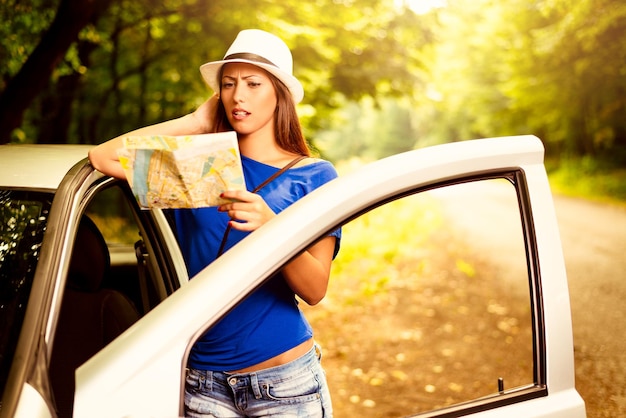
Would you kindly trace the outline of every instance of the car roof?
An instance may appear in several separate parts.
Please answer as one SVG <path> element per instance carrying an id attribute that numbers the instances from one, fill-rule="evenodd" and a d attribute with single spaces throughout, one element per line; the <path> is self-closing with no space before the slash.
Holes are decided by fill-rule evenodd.
<path id="1" fill-rule="evenodd" d="M 0 187 L 56 190 L 66 173 L 77 163 L 87 157 L 88 150 L 94 146 L 90 145 L 64 145 L 32 144 L 7 144 L 0 146 Z"/>

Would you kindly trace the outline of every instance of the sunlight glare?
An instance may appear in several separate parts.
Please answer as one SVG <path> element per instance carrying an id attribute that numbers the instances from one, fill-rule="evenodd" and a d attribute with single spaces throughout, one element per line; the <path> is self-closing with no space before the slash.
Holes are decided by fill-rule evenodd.
<path id="1" fill-rule="evenodd" d="M 447 6 L 447 0 L 394 0 L 396 7 L 401 7 L 405 6 L 409 8 L 417 14 L 425 14 L 433 9 L 438 8 L 442 8 Z"/>

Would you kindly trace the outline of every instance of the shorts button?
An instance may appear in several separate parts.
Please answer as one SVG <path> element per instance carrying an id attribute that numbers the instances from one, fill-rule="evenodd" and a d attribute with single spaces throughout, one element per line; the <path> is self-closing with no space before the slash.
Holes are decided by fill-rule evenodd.
<path id="1" fill-rule="evenodd" d="M 237 379 L 233 377 L 232 376 L 229 380 L 229 384 L 231 385 L 235 385 L 237 383 Z"/>

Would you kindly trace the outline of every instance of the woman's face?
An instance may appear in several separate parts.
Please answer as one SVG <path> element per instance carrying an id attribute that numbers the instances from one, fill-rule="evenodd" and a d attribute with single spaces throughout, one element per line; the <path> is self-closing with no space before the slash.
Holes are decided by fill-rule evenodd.
<path id="1" fill-rule="evenodd" d="M 235 131 L 241 136 L 264 133 L 274 136 L 274 113 L 277 103 L 276 93 L 269 75 L 265 71 L 254 65 L 243 63 L 231 63 L 224 66 L 222 75 L 220 96 L 225 109 L 228 120 Z"/>

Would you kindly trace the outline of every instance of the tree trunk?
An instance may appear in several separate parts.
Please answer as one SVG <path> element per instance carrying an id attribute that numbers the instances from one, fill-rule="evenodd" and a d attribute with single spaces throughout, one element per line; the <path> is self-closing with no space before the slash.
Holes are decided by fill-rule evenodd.
<path id="1" fill-rule="evenodd" d="M 69 142 L 69 132 L 72 121 L 72 117 L 75 101 L 82 87 L 83 75 L 78 72 L 72 72 L 72 73 L 59 77 L 56 83 L 49 88 L 41 102 L 41 124 L 38 131 L 37 143 L 54 144 L 60 144 Z M 88 68 L 91 66 L 90 54 L 97 48 L 96 44 L 86 41 L 78 41 L 78 57 L 81 64 Z M 78 143 L 89 143 L 79 135 Z"/>
<path id="2" fill-rule="evenodd" d="M 8 83 L 5 89 L 0 95 L 0 144 L 10 142 L 12 131 L 21 125 L 25 111 L 41 91 L 47 86 L 55 68 L 63 58 L 71 44 L 76 41 L 79 33 L 87 24 L 95 19 L 114 0 L 61 0 L 57 13 L 52 23 L 33 52 L 17 74 Z"/>

